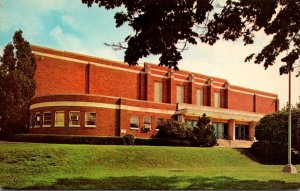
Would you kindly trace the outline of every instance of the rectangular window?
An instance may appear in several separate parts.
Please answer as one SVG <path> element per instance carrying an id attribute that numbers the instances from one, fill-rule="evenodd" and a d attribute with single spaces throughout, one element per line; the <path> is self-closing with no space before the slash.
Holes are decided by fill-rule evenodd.
<path id="1" fill-rule="evenodd" d="M 162 82 L 154 82 L 154 102 L 161 103 L 162 103 Z"/>
<path id="2" fill-rule="evenodd" d="M 96 127 L 96 113 L 94 112 L 86 112 L 85 115 L 85 127 Z"/>
<path id="3" fill-rule="evenodd" d="M 139 129 L 139 116 L 130 116 L 130 128 L 133 129 Z"/>
<path id="4" fill-rule="evenodd" d="M 51 112 L 44 112 L 43 115 L 43 127 L 50 127 L 51 125 L 51 119 L 52 121 L 51 116 L 52 118 Z"/>
<path id="5" fill-rule="evenodd" d="M 35 123 L 35 119 L 34 121 L 35 118 L 35 115 L 33 114 L 31 114 L 30 119 L 30 128 L 34 128 Z"/>
<path id="6" fill-rule="evenodd" d="M 40 127 L 41 123 L 40 113 L 36 113 L 34 119 L 34 127 L 36 128 Z"/>
<path id="7" fill-rule="evenodd" d="M 196 104 L 199 105 L 203 105 L 203 89 L 197 89 L 196 92 Z"/>
<path id="8" fill-rule="evenodd" d="M 177 86 L 176 89 L 176 102 L 179 103 L 184 103 L 184 87 L 182 86 Z"/>
<path id="9" fill-rule="evenodd" d="M 59 111 L 61 112 L 56 112 L 55 115 L 55 126 L 63 127 L 65 125 L 64 121 L 65 123 L 65 116 L 63 111 Z"/>
<path id="10" fill-rule="evenodd" d="M 214 105 L 216 108 L 220 108 L 220 93 L 218 92 L 217 91 L 214 95 Z"/>
<path id="11" fill-rule="evenodd" d="M 144 129 L 149 130 L 151 130 L 151 117 L 146 117 L 145 115 L 144 120 Z"/>
<path id="12" fill-rule="evenodd" d="M 155 130 L 159 130 L 159 126 L 163 124 L 164 120 L 164 118 L 156 118 L 156 125 Z"/>
<path id="13" fill-rule="evenodd" d="M 72 127 L 79 127 L 80 125 L 80 112 L 76 112 L 78 111 L 74 112 L 70 112 L 69 115 L 69 126 Z"/>

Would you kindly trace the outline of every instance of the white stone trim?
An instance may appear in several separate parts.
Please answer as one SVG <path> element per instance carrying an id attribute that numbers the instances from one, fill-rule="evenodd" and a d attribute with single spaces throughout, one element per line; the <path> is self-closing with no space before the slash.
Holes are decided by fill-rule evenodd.
<path id="1" fill-rule="evenodd" d="M 161 75 L 157 74 L 155 74 L 151 73 L 151 76 L 163 78 L 168 79 L 168 77 L 166 76 Z"/>
<path id="2" fill-rule="evenodd" d="M 185 80 L 177 78 L 174 78 L 175 81 L 188 82 L 189 82 L 189 80 Z"/>
<path id="3" fill-rule="evenodd" d="M 103 108 L 112 109 L 118 109 L 132 111 L 145 112 L 156 113 L 165 114 L 169 114 L 171 115 L 175 113 L 175 111 L 173 110 L 158 109 L 141 107 L 132 106 L 124 105 L 111 104 L 95 102 L 90 102 L 72 101 L 56 101 L 52 102 L 45 102 L 33 104 L 30 106 L 30 110 L 38 108 L 47 107 L 72 107 L 70 106 L 85 107 Z"/>

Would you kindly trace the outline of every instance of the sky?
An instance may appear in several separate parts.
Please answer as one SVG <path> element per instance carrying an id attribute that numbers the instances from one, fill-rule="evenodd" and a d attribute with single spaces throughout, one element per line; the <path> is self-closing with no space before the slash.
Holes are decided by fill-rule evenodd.
<path id="1" fill-rule="evenodd" d="M 0 0 L 0 55 L 3 55 L 3 50 L 7 43 L 12 42 L 12 37 L 15 31 L 21 29 L 23 33 L 24 38 L 32 44 L 99 57 L 119 61 L 123 61 L 124 55 L 124 51 L 115 51 L 110 47 L 105 46 L 104 43 L 122 42 L 133 31 L 127 26 L 115 28 L 114 13 L 118 10 L 106 10 L 94 5 L 91 9 L 80 2 L 82 0 Z M 188 50 L 184 51 L 182 55 L 183 59 L 179 63 L 179 69 L 227 79 L 230 84 L 268 92 L 278 94 L 280 101 L 280 107 L 284 106 L 288 100 L 288 75 L 279 76 L 279 67 L 284 64 L 279 60 L 272 66 L 265 70 L 262 64 L 258 65 L 253 62 L 244 62 L 245 57 L 253 53 L 257 53 L 270 41 L 271 37 L 266 35 L 261 31 L 255 34 L 255 44 L 244 46 L 240 40 L 234 42 L 221 40 L 212 46 L 199 43 L 196 45 L 189 45 Z M 295 71 L 292 75 L 292 104 L 299 102 L 300 94 L 300 77 L 296 78 Z M 145 62 L 159 64 L 159 56 L 151 56 L 139 60 L 140 66 Z"/>

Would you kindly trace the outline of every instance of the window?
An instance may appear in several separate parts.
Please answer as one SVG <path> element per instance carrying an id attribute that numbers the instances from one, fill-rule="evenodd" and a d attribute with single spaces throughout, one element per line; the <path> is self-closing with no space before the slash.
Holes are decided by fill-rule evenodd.
<path id="1" fill-rule="evenodd" d="M 80 125 L 80 112 L 70 112 L 69 115 L 69 126 L 72 127 L 79 127 Z"/>
<path id="2" fill-rule="evenodd" d="M 164 120 L 164 118 L 156 118 L 156 125 L 155 130 L 159 130 L 159 126 L 163 124 Z"/>
<path id="3" fill-rule="evenodd" d="M 219 139 L 223 139 L 225 136 L 225 127 L 224 123 L 215 123 L 214 121 L 213 126 L 214 128 L 214 132 L 217 138 Z"/>
<path id="4" fill-rule="evenodd" d="M 44 112 L 43 115 L 43 126 L 46 127 L 50 127 L 51 125 L 51 112 Z"/>
<path id="5" fill-rule="evenodd" d="M 55 115 L 55 126 L 63 127 L 65 124 L 64 125 L 65 120 L 65 116 L 63 111 L 58 111 L 60 112 L 56 112 Z"/>
<path id="6" fill-rule="evenodd" d="M 179 103 L 184 103 L 184 87 L 182 86 L 177 86 L 176 89 L 176 102 Z"/>
<path id="7" fill-rule="evenodd" d="M 40 113 L 36 113 L 34 119 L 34 127 L 38 128 L 40 126 L 41 122 Z"/>
<path id="8" fill-rule="evenodd" d="M 218 92 L 217 91 L 214 95 L 214 105 L 216 108 L 220 108 L 220 93 Z"/>
<path id="9" fill-rule="evenodd" d="M 161 103 L 162 103 L 162 82 L 154 82 L 154 102 Z"/>
<path id="10" fill-rule="evenodd" d="M 130 116 L 130 128 L 133 129 L 139 129 L 139 116 Z"/>
<path id="11" fill-rule="evenodd" d="M 151 130 L 151 117 L 146 117 L 145 115 L 144 120 L 144 129 L 149 130 Z"/>
<path id="12" fill-rule="evenodd" d="M 196 92 L 196 104 L 199 105 L 203 105 L 203 89 L 197 89 Z"/>
<path id="13" fill-rule="evenodd" d="M 35 123 L 35 119 L 34 121 L 35 118 L 35 115 L 33 114 L 31 114 L 30 119 L 30 128 L 33 128 Z"/>
<path id="14" fill-rule="evenodd" d="M 85 127 L 96 127 L 96 113 L 94 112 L 86 112 L 85 115 Z"/>

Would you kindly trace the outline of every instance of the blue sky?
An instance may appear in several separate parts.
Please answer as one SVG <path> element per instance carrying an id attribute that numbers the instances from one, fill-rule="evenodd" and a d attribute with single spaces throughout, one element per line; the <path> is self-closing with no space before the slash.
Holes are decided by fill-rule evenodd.
<path id="1" fill-rule="evenodd" d="M 0 51 L 1 55 L 4 48 L 7 43 L 12 41 L 12 37 L 15 31 L 19 29 L 23 29 L 23 36 L 32 44 L 63 50 L 76 52 L 109 59 L 123 61 L 124 51 L 113 51 L 111 48 L 104 45 L 105 42 L 110 43 L 123 41 L 125 37 L 133 31 L 126 25 L 116 29 L 113 17 L 116 10 L 106 10 L 96 6 L 89 8 L 81 3 L 82 0 L 0 0 Z M 260 90 L 278 94 L 280 100 L 281 106 L 287 102 L 287 96 L 288 90 L 287 85 L 288 81 L 287 76 L 279 76 L 279 67 L 283 64 L 278 61 L 275 65 L 265 70 L 262 65 L 257 65 L 252 62 L 245 63 L 243 62 L 246 56 L 253 52 L 257 53 L 271 38 L 264 35 L 262 31 L 256 34 L 255 44 L 248 46 L 243 46 L 243 43 L 239 41 L 235 42 L 220 41 L 213 46 L 201 44 L 189 46 L 187 51 L 182 54 L 183 58 L 178 65 L 180 69 L 223 78 L 227 79 L 231 85 L 232 84 Z M 300 78 L 293 77 L 292 92 L 292 103 L 299 101 L 300 91 Z M 158 64 L 158 57 L 151 56 L 138 61 L 141 65 L 145 61 Z"/>

